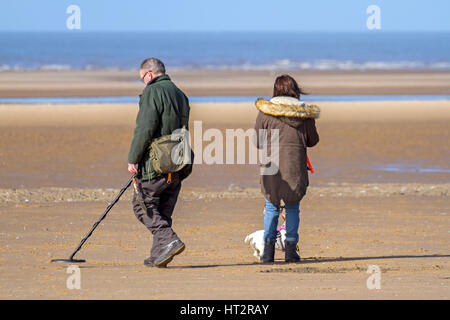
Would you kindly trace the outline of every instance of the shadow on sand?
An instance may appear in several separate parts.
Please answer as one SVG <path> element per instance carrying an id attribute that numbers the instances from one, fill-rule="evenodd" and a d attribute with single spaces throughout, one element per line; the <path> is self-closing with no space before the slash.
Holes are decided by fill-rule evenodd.
<path id="1" fill-rule="evenodd" d="M 361 257 L 315 257 L 303 258 L 299 264 L 323 263 L 330 262 L 360 261 L 372 260 L 391 259 L 410 259 L 433 258 L 450 258 L 450 255 L 443 255 L 435 254 L 433 255 L 401 255 L 383 256 Z M 208 268 L 224 267 L 247 266 L 254 266 L 259 265 L 259 266 L 282 265 L 288 265 L 282 260 L 277 260 L 272 264 L 264 264 L 256 262 L 250 263 L 223 264 L 198 265 L 182 266 L 172 266 L 168 265 L 168 268 L 173 269 L 185 269 Z"/>

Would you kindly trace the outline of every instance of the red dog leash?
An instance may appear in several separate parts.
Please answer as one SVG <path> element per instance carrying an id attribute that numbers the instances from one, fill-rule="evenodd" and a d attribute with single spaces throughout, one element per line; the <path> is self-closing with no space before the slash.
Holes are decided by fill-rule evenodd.
<path id="1" fill-rule="evenodd" d="M 314 170 L 309 159 L 308 154 L 306 157 L 308 169 L 310 170 L 313 175 L 314 171 Z"/>

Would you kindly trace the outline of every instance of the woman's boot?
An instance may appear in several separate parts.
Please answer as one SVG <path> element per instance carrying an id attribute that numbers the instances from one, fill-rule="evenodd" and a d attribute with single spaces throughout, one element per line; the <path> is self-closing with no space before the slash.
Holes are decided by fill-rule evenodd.
<path id="1" fill-rule="evenodd" d="M 274 262 L 275 248 L 275 244 L 276 240 L 272 239 L 269 239 L 265 242 L 264 247 L 264 252 L 261 258 L 261 262 L 266 263 Z"/>
<path id="2" fill-rule="evenodd" d="M 300 262 L 300 257 L 297 253 L 297 241 L 287 241 L 286 239 L 285 244 L 285 262 L 291 263 Z"/>

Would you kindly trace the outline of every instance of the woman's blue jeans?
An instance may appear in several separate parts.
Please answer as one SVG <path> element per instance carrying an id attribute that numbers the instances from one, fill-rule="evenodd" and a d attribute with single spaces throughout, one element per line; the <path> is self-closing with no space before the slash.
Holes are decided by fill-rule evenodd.
<path id="1" fill-rule="evenodd" d="M 276 206 L 266 199 L 265 202 L 264 230 L 264 240 L 266 243 L 268 239 L 276 240 L 278 220 L 280 211 L 280 207 Z M 299 208 L 299 202 L 293 204 L 285 205 L 286 217 L 286 241 L 293 241 L 298 242 L 298 232 L 300 215 Z"/>

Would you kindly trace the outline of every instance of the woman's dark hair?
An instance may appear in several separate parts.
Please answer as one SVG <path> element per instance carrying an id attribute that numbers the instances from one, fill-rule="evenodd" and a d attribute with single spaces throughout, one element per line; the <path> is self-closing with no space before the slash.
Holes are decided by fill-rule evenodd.
<path id="1" fill-rule="evenodd" d="M 298 85 L 295 79 L 290 76 L 285 74 L 278 77 L 276 79 L 274 84 L 273 97 L 282 96 L 287 96 L 294 97 L 298 99 L 299 99 L 301 94 L 308 94 L 302 90 Z"/>

